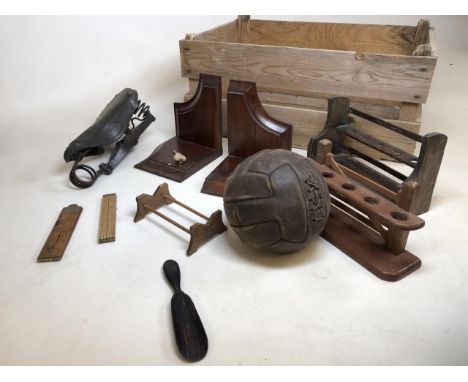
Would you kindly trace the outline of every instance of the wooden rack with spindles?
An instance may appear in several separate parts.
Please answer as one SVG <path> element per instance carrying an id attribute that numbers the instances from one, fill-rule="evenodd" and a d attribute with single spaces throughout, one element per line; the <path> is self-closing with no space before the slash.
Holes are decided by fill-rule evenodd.
<path id="1" fill-rule="evenodd" d="M 145 218 L 148 213 L 153 213 L 176 227 L 186 233 L 190 235 L 190 242 L 187 251 L 188 256 L 194 253 L 204 244 L 210 240 L 215 236 L 227 230 L 222 221 L 222 214 L 220 210 L 215 211 L 209 217 L 179 201 L 170 194 L 167 183 L 162 183 L 156 190 L 153 195 L 143 194 L 139 195 L 136 199 L 137 203 L 137 211 L 133 222 L 137 222 Z M 174 203 L 203 219 L 206 220 L 206 224 L 196 223 L 188 228 L 183 225 L 157 210 L 162 207 Z"/>

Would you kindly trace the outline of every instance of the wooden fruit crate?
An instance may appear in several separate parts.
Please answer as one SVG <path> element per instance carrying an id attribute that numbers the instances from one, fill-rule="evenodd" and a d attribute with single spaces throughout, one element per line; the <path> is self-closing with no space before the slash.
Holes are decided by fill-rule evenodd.
<path id="1" fill-rule="evenodd" d="M 240 16 L 236 20 L 199 34 L 189 34 L 179 42 L 182 74 L 189 79 L 189 89 L 184 99 L 190 98 L 195 92 L 199 74 L 204 73 L 223 76 L 223 128 L 226 128 L 226 92 L 230 79 L 252 81 L 256 82 L 260 97 L 266 110 L 271 116 L 293 125 L 293 147 L 306 148 L 310 138 L 323 128 L 326 119 L 328 98 L 339 95 L 349 97 L 353 107 L 369 113 L 416 133 L 420 130 L 422 105 L 427 99 L 437 59 L 433 29 L 422 19 L 417 26 L 324 23 L 254 20 L 247 16 Z M 408 152 L 415 151 L 415 142 L 387 130 L 373 126 L 367 122 L 356 118 L 356 124 L 365 131 Z"/>

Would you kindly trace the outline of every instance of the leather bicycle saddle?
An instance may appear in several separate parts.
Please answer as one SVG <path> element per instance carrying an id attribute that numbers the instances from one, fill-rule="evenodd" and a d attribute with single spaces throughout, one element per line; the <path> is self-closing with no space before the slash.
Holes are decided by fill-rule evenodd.
<path id="1" fill-rule="evenodd" d="M 149 112 L 149 106 L 138 100 L 138 95 L 135 90 L 127 88 L 118 93 L 99 115 L 94 123 L 74 140 L 69 145 L 64 153 L 65 162 L 76 161 L 69 175 L 71 183 L 80 188 L 87 188 L 93 185 L 96 178 L 102 174 L 110 175 L 114 169 L 127 154 L 132 146 L 137 145 L 139 137 L 143 132 L 156 118 Z M 98 172 L 88 165 L 78 163 L 85 157 L 103 154 L 106 146 L 115 145 L 108 163 L 100 163 Z M 77 175 L 77 170 L 83 170 L 90 176 L 90 180 L 85 180 Z M 142 121 L 139 125 L 135 127 L 134 120 Z"/>

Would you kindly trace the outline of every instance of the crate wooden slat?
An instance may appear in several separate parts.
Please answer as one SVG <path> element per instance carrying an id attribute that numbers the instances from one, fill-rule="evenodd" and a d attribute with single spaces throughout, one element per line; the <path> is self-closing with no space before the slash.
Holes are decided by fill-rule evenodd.
<path id="1" fill-rule="evenodd" d="M 186 77 L 197 78 L 209 68 L 210 74 L 256 82 L 260 86 L 273 92 L 310 96 L 315 92 L 339 94 L 346 96 L 353 96 L 419 103 L 426 102 L 436 61 L 431 57 L 409 56 L 399 56 L 342 51 L 311 49 L 203 41 L 181 40 L 181 51 L 182 73 Z"/>
<path id="2" fill-rule="evenodd" d="M 287 106 L 311 108 L 326 111 L 328 106 L 328 95 L 314 92 L 314 96 L 305 96 L 277 93 L 269 91 L 257 86 L 259 97 L 262 103 L 281 105 Z M 377 115 L 381 118 L 392 119 L 400 119 L 402 102 L 383 100 L 375 100 L 357 97 L 350 97 L 351 101 L 351 106 L 368 113 Z M 198 86 L 198 79 L 189 79 L 189 90 L 185 98 L 194 95 Z M 223 79 L 222 84 L 222 89 L 223 99 L 226 99 L 229 83 L 229 79 Z M 420 105 L 416 104 L 416 111 L 420 110 Z M 415 122 L 417 119 L 418 115 L 415 115 Z"/>

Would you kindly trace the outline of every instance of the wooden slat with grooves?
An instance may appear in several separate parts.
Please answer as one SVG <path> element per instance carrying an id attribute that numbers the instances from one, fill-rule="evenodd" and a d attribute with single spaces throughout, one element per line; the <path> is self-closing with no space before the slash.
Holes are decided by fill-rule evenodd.
<path id="1" fill-rule="evenodd" d="M 100 218 L 99 229 L 99 236 L 98 241 L 100 244 L 115 241 L 116 223 L 116 202 L 117 198 L 115 193 L 103 195 L 101 202 Z"/>
<path id="2" fill-rule="evenodd" d="M 335 128 L 340 132 L 341 132 L 354 139 L 389 156 L 398 161 L 404 163 L 415 169 L 418 158 L 415 156 L 404 151 L 400 148 L 396 147 L 377 138 L 371 135 L 367 134 L 363 132 L 351 125 L 346 125 Z"/>
<path id="3" fill-rule="evenodd" d="M 62 257 L 77 223 L 83 208 L 75 204 L 73 204 L 63 208 L 43 247 L 37 259 L 37 262 L 46 262 L 59 261 Z"/>

